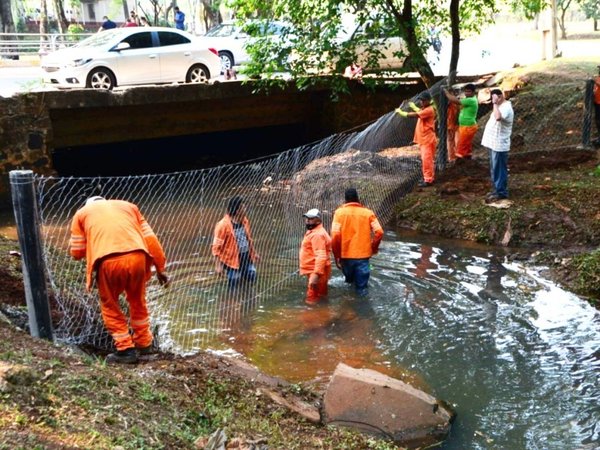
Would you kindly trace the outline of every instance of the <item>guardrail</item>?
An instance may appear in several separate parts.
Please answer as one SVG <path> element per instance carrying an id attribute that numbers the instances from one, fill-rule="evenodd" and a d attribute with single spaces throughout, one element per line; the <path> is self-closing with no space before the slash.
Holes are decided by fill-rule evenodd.
<path id="1" fill-rule="evenodd" d="M 11 59 L 19 59 L 20 56 L 36 54 L 42 56 L 50 52 L 63 48 L 72 46 L 81 40 L 91 35 L 90 33 L 70 34 L 50 33 L 52 34 L 28 33 L 0 33 L 0 57 Z"/>

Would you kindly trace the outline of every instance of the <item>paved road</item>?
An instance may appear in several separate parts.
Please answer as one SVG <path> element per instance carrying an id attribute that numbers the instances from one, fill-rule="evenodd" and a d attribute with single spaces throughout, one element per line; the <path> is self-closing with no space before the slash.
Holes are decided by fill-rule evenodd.
<path id="1" fill-rule="evenodd" d="M 496 30 L 483 33 L 475 38 L 465 40 L 461 42 L 460 56 L 458 70 L 458 75 L 475 75 L 494 72 L 513 68 L 515 64 L 525 65 L 540 61 L 541 57 L 541 44 L 539 39 L 525 39 L 517 34 L 511 35 L 500 33 Z M 45 90 L 56 90 L 50 86 L 44 86 L 41 80 L 41 69 L 37 66 L 27 66 L 23 63 L 18 66 L 11 66 L 11 61 L 2 61 L 0 68 L 0 96 L 9 97 L 19 92 L 29 92 Z M 585 41 L 578 40 L 568 41 L 559 41 L 558 48 L 564 57 L 572 57 L 599 56 L 600 41 L 596 39 Z M 435 75 L 447 75 L 449 65 L 451 45 L 449 38 L 442 40 L 442 49 L 439 55 L 432 52 L 428 55 Z"/>
<path id="2" fill-rule="evenodd" d="M 10 97 L 16 93 L 29 92 L 40 90 L 48 90 L 43 85 L 42 81 L 41 68 L 34 66 L 10 67 L 2 66 L 0 69 L 0 96 L 5 97 Z"/>

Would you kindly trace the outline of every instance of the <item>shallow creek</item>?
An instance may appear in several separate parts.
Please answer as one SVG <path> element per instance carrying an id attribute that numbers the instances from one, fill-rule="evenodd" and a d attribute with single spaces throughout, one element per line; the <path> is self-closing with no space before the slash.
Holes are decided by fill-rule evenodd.
<path id="1" fill-rule="evenodd" d="M 346 285 L 336 268 L 330 284 L 329 302 L 315 307 L 306 307 L 303 302 L 304 285 L 300 280 L 247 315 L 225 331 L 214 348 L 228 348 L 243 353 L 265 372 L 296 382 L 315 380 L 325 382 L 340 360 L 354 367 L 369 367 L 404 380 L 453 405 L 458 415 L 444 449 L 567 449 L 600 448 L 600 313 L 583 300 L 541 277 L 536 268 L 506 261 L 500 250 L 478 247 L 463 243 L 426 241 L 413 237 L 401 239 L 394 233 L 387 233 L 378 256 L 373 258 L 369 297 L 360 300 Z"/>

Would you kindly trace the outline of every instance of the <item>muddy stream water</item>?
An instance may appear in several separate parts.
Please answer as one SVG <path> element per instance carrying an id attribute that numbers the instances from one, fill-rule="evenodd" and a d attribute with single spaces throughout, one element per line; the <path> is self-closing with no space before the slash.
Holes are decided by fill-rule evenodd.
<path id="1" fill-rule="evenodd" d="M 300 282 L 288 288 L 225 331 L 213 348 L 232 349 L 245 355 L 266 372 L 294 382 L 325 381 L 341 360 L 354 367 L 369 367 L 404 380 L 453 405 L 457 412 L 457 419 L 443 449 L 600 449 L 600 313 L 579 297 L 560 288 L 540 276 L 538 269 L 507 261 L 501 250 L 474 246 L 465 242 L 433 241 L 428 238 L 387 233 L 378 255 L 372 259 L 372 274 L 369 297 L 357 298 L 335 268 L 328 302 L 316 307 L 305 306 L 303 302 L 304 285 Z"/>

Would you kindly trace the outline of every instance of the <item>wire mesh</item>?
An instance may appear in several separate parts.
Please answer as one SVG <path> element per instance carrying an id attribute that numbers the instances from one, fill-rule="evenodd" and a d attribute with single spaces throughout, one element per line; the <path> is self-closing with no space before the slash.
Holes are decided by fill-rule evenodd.
<path id="1" fill-rule="evenodd" d="M 356 186 L 363 203 L 375 211 L 383 222 L 391 217 L 393 206 L 398 197 L 410 191 L 420 176 L 420 160 L 414 147 L 402 148 L 412 137 L 412 130 L 400 126 L 401 117 L 390 113 L 359 132 L 342 133 L 312 144 L 293 149 L 271 158 L 201 170 L 167 174 L 120 177 L 36 177 L 44 250 L 57 321 L 55 330 L 58 340 L 109 349 L 113 343 L 102 326 L 96 289 L 85 292 L 85 272 L 82 262 L 71 260 L 68 253 L 70 222 L 75 212 L 90 196 L 101 195 L 106 198 L 127 200 L 138 206 L 160 239 L 168 259 L 167 269 L 172 279 L 171 285 L 164 290 L 154 279 L 148 284 L 147 297 L 154 330 L 161 349 L 184 353 L 194 352 L 203 347 L 216 334 L 232 326 L 236 320 L 265 301 L 274 297 L 282 287 L 302 280 L 298 274 L 298 251 L 305 230 L 302 213 L 315 206 L 323 211 L 325 227 L 329 229 L 334 209 L 343 203 L 344 189 Z M 225 278 L 216 276 L 211 248 L 214 226 L 225 214 L 228 199 L 235 195 L 243 196 L 256 250 L 260 257 L 257 280 L 253 285 L 230 291 Z"/>
<path id="2" fill-rule="evenodd" d="M 305 230 L 302 213 L 311 208 L 320 208 L 325 228 L 330 229 L 333 212 L 343 201 L 344 190 L 349 187 L 357 188 L 362 203 L 375 211 L 383 224 L 392 218 L 394 206 L 400 198 L 412 190 L 421 176 L 421 164 L 418 148 L 411 145 L 415 121 L 390 112 L 360 131 L 346 132 L 267 158 L 214 168 L 166 174 L 119 177 L 36 177 L 35 181 L 42 224 L 44 251 L 55 311 L 57 339 L 70 343 L 108 349 L 112 348 L 112 340 L 103 327 L 96 290 L 85 292 L 85 271 L 82 263 L 69 259 L 68 248 L 71 218 L 90 196 L 101 195 L 106 198 L 126 200 L 137 204 L 161 241 L 168 259 L 167 269 L 172 279 L 171 286 L 163 290 L 154 279 L 148 285 L 147 294 L 154 332 L 161 349 L 182 353 L 192 353 L 203 347 L 217 334 L 231 327 L 245 315 L 264 302 L 274 298 L 280 289 L 292 283 L 298 283 L 299 297 L 303 295 L 304 286 L 298 273 L 298 251 Z M 516 117 L 513 133 L 519 151 L 578 144 L 581 136 L 581 85 L 569 84 L 561 87 L 562 97 L 554 102 L 542 102 L 535 92 L 521 94 L 512 99 Z M 214 226 L 225 214 L 227 200 L 236 194 L 243 197 L 260 261 L 257 265 L 258 277 L 254 284 L 230 292 L 226 279 L 215 275 L 211 246 Z M 478 146 L 489 113 L 484 111 L 479 120 L 479 134 L 474 141 Z M 523 125 L 525 114 L 539 114 L 540 118 L 533 127 Z M 557 114 L 564 120 L 552 127 L 545 126 L 546 118 Z M 445 152 L 438 149 L 437 170 L 445 168 Z M 429 90 L 435 98 L 441 96 L 441 82 Z"/>

